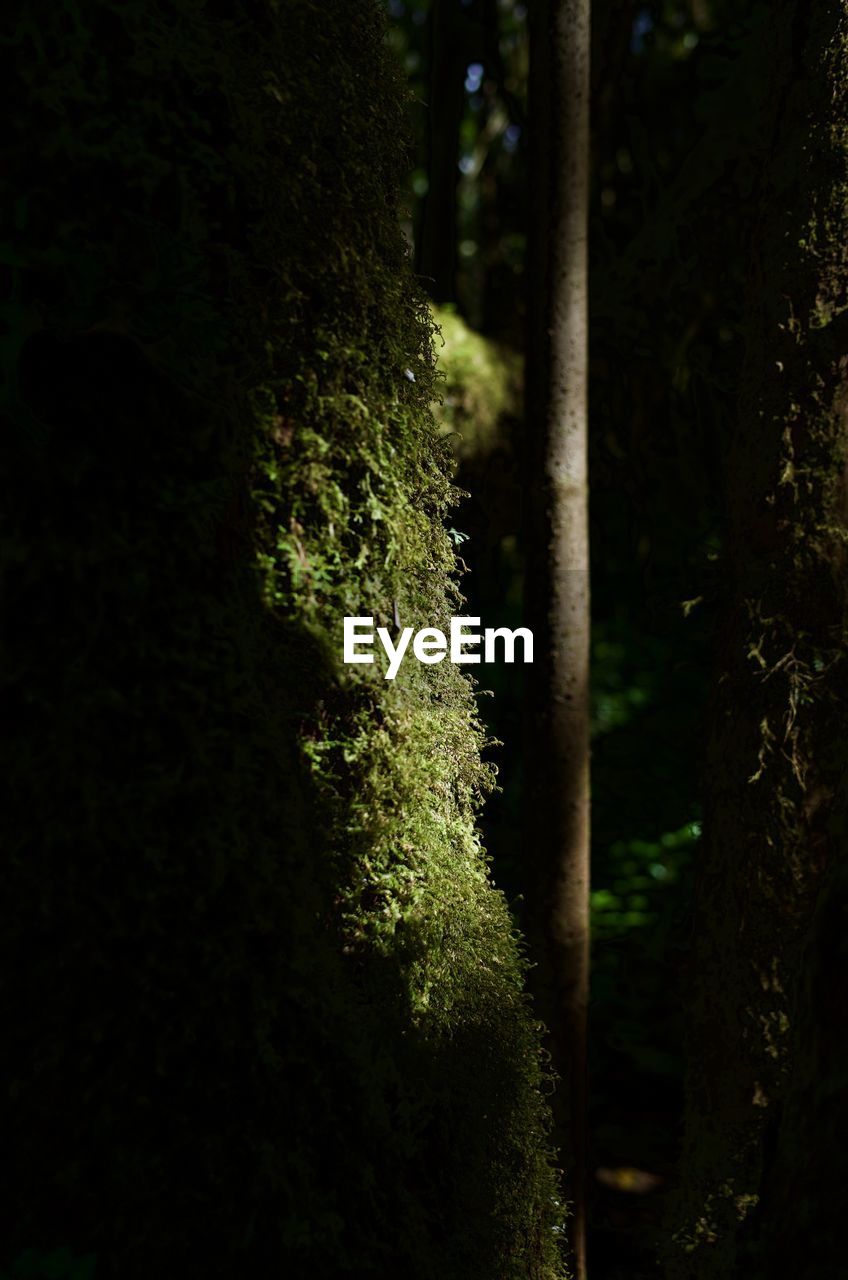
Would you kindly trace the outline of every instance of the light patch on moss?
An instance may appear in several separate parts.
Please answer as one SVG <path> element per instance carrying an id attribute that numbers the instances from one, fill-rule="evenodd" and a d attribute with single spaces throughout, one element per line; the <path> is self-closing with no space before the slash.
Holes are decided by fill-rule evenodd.
<path id="1" fill-rule="evenodd" d="M 504 345 L 496 343 L 471 329 L 453 307 L 434 308 L 433 316 L 437 331 L 436 346 L 440 372 L 444 380 L 440 387 L 440 398 L 434 406 L 434 414 L 443 431 L 449 434 L 455 453 L 461 460 L 493 451 L 504 440 L 506 423 L 521 414 L 522 380 L 522 361 L 520 355 Z"/>

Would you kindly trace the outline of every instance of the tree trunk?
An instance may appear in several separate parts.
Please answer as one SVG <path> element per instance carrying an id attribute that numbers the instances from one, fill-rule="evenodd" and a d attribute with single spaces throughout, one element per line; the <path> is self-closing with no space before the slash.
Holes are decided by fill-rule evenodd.
<path id="1" fill-rule="evenodd" d="M 774 1158 L 764 1180 L 761 1222 L 745 1257 L 747 1277 L 766 1280 L 782 1274 L 803 1276 L 804 1280 L 829 1280 L 843 1268 L 848 1246 L 848 1220 L 845 1213 L 845 1153 L 848 1142 L 848 1106 L 846 1088 L 848 1070 L 845 1019 L 848 997 L 848 859 L 843 848 L 818 904 L 796 1002 L 793 1073 L 781 1120 Z"/>
<path id="2" fill-rule="evenodd" d="M 527 413 L 531 460 L 528 499 L 528 604 L 536 639 L 536 656 L 530 684 L 528 712 L 528 797 L 534 866 L 531 916 L 540 962 L 536 977 L 540 1009 L 549 1026 L 552 1057 L 561 1081 L 554 1103 L 567 1194 L 574 1208 L 569 1235 L 577 1277 L 585 1276 L 586 1120 L 586 1036 L 589 963 L 589 569 L 587 509 L 587 227 L 589 184 L 589 83 L 590 29 L 588 0 L 551 0 L 534 8 L 531 36 L 531 276 L 528 306 Z"/>
<path id="3" fill-rule="evenodd" d="M 398 680 L 342 665 L 342 617 L 353 612 L 443 626 L 455 608 L 455 557 L 448 534 L 452 460 L 429 412 L 437 387 L 431 329 L 396 216 L 406 163 L 405 106 L 379 0 L 260 4 L 97 0 L 68 12 L 51 0 L 15 0 L 9 86 L 20 107 L 6 122 L 2 206 L 15 212 L 15 254 L 4 300 L 0 362 L 9 405 L 1 437 L 0 809 L 4 818 L 0 924 L 0 1132 L 0 1275 L 89 1274 L 135 1280 L 158 1276 L 402 1277 L 406 1280 L 557 1280 L 560 1272 L 541 1041 L 524 997 L 525 968 L 504 898 L 491 887 L 474 817 L 489 780 L 472 689 L 460 666 L 408 664 Z"/>
<path id="4" fill-rule="evenodd" d="M 738 434 L 731 459 L 723 610 L 707 760 L 704 839 L 695 889 L 689 998 L 687 1107 L 681 1205 L 667 1274 L 688 1280 L 733 1275 L 740 1241 L 756 1235 L 764 1146 L 774 1133 L 794 1053 L 793 1000 L 802 949 L 822 871 L 832 860 L 844 792 L 845 628 L 845 309 L 848 302 L 848 168 L 845 138 L 846 18 L 842 0 L 778 5 L 770 63 L 779 83 L 764 87 L 764 138 L 771 149 L 762 173 L 761 214 L 750 291 L 749 343 Z"/>

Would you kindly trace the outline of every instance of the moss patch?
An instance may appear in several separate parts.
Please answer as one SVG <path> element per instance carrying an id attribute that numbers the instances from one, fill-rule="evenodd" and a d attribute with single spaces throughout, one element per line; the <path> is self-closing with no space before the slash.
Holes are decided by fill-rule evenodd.
<path id="1" fill-rule="evenodd" d="M 437 420 L 451 437 L 455 452 L 461 461 L 477 458 L 493 451 L 509 437 L 504 424 L 521 416 L 522 408 L 522 359 L 518 353 L 472 330 L 452 307 L 434 308 L 434 319 L 437 329 L 436 347 L 439 370 L 444 379 L 439 389 L 442 395 L 434 410 Z"/>

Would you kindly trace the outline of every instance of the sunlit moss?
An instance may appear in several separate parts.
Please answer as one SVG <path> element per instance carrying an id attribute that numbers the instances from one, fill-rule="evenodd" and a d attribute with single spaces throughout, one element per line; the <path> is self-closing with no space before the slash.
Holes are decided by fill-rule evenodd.
<path id="1" fill-rule="evenodd" d="M 434 320 L 437 327 L 436 350 L 441 381 L 438 385 L 439 399 L 434 406 L 434 413 L 443 431 L 450 434 L 452 446 L 460 459 L 472 458 L 492 451 L 508 437 L 508 422 L 521 414 L 522 364 L 520 355 L 504 345 L 496 343 L 471 329 L 453 307 L 441 307 L 434 310 Z"/>
<path id="2" fill-rule="evenodd" d="M 267 367 L 251 395 L 258 429 L 254 494 L 259 512 L 257 554 L 265 601 L 282 622 L 294 619 L 320 640 L 331 674 L 313 711 L 301 723 L 301 748 L 320 806 L 334 889 L 330 918 L 364 1001 L 402 1039 L 375 1045 L 375 1054 L 394 1058 L 408 1119 L 397 1138 L 410 1152 L 410 1177 L 437 1209 L 437 1222 L 422 1226 L 420 1205 L 410 1217 L 420 1235 L 407 1263 L 415 1274 L 549 1279 L 557 1274 L 555 1182 L 549 1166 L 539 1037 L 523 993 L 524 963 L 504 898 L 493 888 L 474 817 L 493 780 L 481 757 L 483 738 L 470 682 L 454 665 L 405 664 L 396 681 L 386 682 L 381 667 L 342 666 L 341 627 L 346 614 L 369 615 L 388 625 L 396 611 L 403 626 L 443 626 L 460 607 L 454 542 L 445 523 L 455 498 L 451 448 L 429 407 L 443 389 L 455 430 L 469 431 L 468 447 L 484 447 L 515 394 L 515 371 L 453 315 L 443 315 L 444 350 L 419 293 L 386 190 L 399 190 L 404 158 L 398 143 L 398 86 L 385 63 L 378 78 L 351 81 L 347 10 L 342 4 L 322 8 L 321 25 L 341 24 L 324 48 L 325 77 L 348 85 L 350 111 L 366 113 L 371 126 L 346 138 L 344 200 L 326 201 L 325 174 L 308 166 L 315 133 L 333 132 L 338 118 L 338 91 L 327 95 L 323 82 L 304 86 L 298 103 L 303 120 L 279 174 L 279 201 L 307 209 L 323 202 L 324 218 L 303 220 L 298 262 L 289 269 L 288 297 L 296 300 L 270 325 Z M 258 238 L 268 262 L 280 258 L 277 202 Z M 444 356 L 445 383 L 436 372 Z"/>

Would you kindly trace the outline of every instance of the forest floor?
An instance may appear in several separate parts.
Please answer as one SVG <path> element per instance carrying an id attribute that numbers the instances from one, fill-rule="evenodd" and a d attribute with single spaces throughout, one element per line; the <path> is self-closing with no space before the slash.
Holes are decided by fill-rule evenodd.
<path id="1" fill-rule="evenodd" d="M 675 1171 L 680 1117 L 676 1096 L 672 1094 L 652 1099 L 653 1106 L 643 1106 L 641 1098 L 632 1109 L 622 1108 L 596 1136 L 590 1191 L 588 1257 L 592 1280 L 654 1280 L 658 1273 L 658 1243 L 665 1229 L 667 1201 Z"/>

